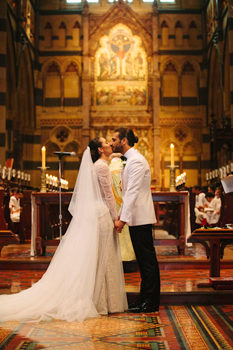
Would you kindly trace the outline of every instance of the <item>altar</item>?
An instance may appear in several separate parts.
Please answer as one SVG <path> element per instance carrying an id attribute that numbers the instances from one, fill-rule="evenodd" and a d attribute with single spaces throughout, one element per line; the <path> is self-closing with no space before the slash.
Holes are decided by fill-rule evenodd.
<path id="1" fill-rule="evenodd" d="M 47 246 L 57 246 L 59 243 L 59 192 L 53 192 L 43 193 L 39 192 L 32 192 L 32 207 L 32 219 L 31 242 L 31 256 L 40 255 L 41 253 L 45 254 Z M 169 215 L 173 213 L 167 212 L 168 222 L 167 227 L 169 234 L 173 234 L 174 228 L 176 235 L 175 239 L 154 239 L 154 245 L 156 246 L 160 245 L 167 246 L 173 245 L 177 246 L 180 254 L 184 255 L 186 245 L 191 245 L 187 242 L 187 238 L 191 233 L 190 224 L 189 201 L 189 192 L 187 191 L 175 192 L 157 191 L 152 191 L 152 198 L 154 203 L 161 202 L 165 202 L 176 210 L 170 218 Z M 62 195 L 62 232 L 65 233 L 71 219 L 71 216 L 68 210 L 69 203 L 73 192 L 64 192 Z"/>
<path id="2" fill-rule="evenodd" d="M 163 226 L 168 232 L 170 234 L 175 236 L 175 239 L 154 239 L 154 246 L 169 246 L 173 245 L 177 246 L 180 255 L 184 255 L 185 247 L 193 244 L 187 242 L 187 239 L 191 233 L 190 217 L 189 198 L 189 191 L 177 191 L 173 192 L 165 191 L 152 191 L 152 198 L 154 203 L 162 202 L 167 204 L 167 211 L 165 215 L 165 222 Z"/>

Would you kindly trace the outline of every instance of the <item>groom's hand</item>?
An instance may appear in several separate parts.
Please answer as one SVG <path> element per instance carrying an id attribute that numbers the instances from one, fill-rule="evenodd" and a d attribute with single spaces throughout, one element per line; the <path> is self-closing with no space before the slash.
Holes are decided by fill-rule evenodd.
<path id="1" fill-rule="evenodd" d="M 116 220 L 115 222 L 115 226 L 116 228 L 118 233 L 120 233 L 121 232 L 123 227 L 124 227 L 125 224 L 126 223 L 120 220 Z"/>

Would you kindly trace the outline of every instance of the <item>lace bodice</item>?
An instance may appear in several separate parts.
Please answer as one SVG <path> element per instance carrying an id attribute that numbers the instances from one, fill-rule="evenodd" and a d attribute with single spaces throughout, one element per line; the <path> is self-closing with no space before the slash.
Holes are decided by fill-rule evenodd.
<path id="1" fill-rule="evenodd" d="M 113 183 L 111 174 L 106 160 L 98 159 L 94 164 L 100 187 L 101 195 L 109 210 L 111 214 L 113 220 L 116 220 L 118 217 L 116 209 L 116 205 L 115 200 L 112 189 Z"/>

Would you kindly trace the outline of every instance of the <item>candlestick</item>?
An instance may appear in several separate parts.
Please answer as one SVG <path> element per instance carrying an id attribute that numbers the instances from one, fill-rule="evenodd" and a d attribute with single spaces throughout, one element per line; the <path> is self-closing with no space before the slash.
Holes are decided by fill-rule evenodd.
<path id="1" fill-rule="evenodd" d="M 171 157 L 171 167 L 174 167 L 174 145 L 172 144 L 170 145 Z"/>
<path id="2" fill-rule="evenodd" d="M 172 192 L 176 191 L 176 182 L 175 171 L 177 167 L 178 169 L 178 166 L 174 166 L 176 165 L 172 166 L 168 166 L 170 169 L 170 192 Z"/>
<path id="3" fill-rule="evenodd" d="M 46 166 L 46 148 L 43 146 L 41 150 L 42 152 L 42 168 L 45 168 Z"/>
<path id="4" fill-rule="evenodd" d="M 40 191 L 41 193 L 45 193 L 47 192 L 46 183 L 46 170 L 50 167 L 38 167 L 41 171 L 41 186 Z"/>

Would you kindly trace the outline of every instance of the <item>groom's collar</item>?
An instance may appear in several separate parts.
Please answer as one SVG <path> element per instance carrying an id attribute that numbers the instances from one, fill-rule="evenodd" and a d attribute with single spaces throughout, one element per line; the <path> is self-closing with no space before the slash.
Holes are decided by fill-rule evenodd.
<path id="1" fill-rule="evenodd" d="M 138 151 L 133 147 L 132 147 L 124 154 L 124 158 L 125 157 L 128 159 L 136 152 Z"/>

